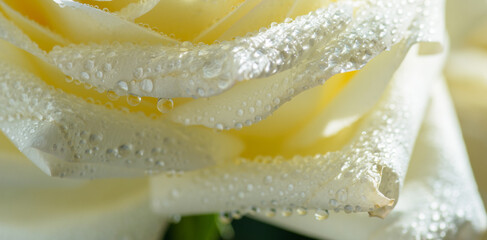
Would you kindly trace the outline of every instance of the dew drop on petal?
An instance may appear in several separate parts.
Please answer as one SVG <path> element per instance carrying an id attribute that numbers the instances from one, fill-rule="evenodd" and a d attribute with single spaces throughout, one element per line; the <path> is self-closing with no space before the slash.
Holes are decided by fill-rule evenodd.
<path id="1" fill-rule="evenodd" d="M 350 205 L 345 205 L 344 210 L 344 212 L 348 214 L 349 213 L 353 212 L 353 207 Z"/>
<path id="2" fill-rule="evenodd" d="M 108 72 L 112 70 L 112 65 L 110 63 L 106 63 L 104 67 L 104 69 L 107 73 Z"/>
<path id="3" fill-rule="evenodd" d="M 91 71 L 94 67 L 94 61 L 92 60 L 87 60 L 85 64 L 85 69 L 89 71 Z"/>
<path id="4" fill-rule="evenodd" d="M 284 208 L 281 212 L 281 215 L 284 217 L 288 217 L 292 215 L 292 210 L 288 208 Z"/>
<path id="5" fill-rule="evenodd" d="M 216 129 L 219 130 L 223 130 L 224 128 L 223 124 L 221 123 L 217 123 L 215 126 Z"/>
<path id="6" fill-rule="evenodd" d="M 327 219 L 329 217 L 329 213 L 328 210 L 324 210 L 318 209 L 315 214 L 315 219 L 320 221 L 323 220 Z"/>
<path id="7" fill-rule="evenodd" d="M 346 189 L 344 188 L 343 188 L 337 191 L 337 197 L 340 202 L 346 202 L 348 198 L 348 193 Z"/>
<path id="8" fill-rule="evenodd" d="M 130 154 L 131 154 L 133 146 L 130 144 L 124 144 L 119 146 L 118 151 L 119 155 L 123 157 L 128 156 Z"/>
<path id="9" fill-rule="evenodd" d="M 142 97 L 135 95 L 131 94 L 127 96 L 127 103 L 132 106 L 136 106 L 140 104 L 142 99 L 140 98 Z"/>
<path id="10" fill-rule="evenodd" d="M 141 79 L 143 77 L 144 73 L 144 72 L 143 68 L 139 67 L 140 68 L 135 69 L 134 73 L 134 77 L 138 79 Z"/>
<path id="11" fill-rule="evenodd" d="M 157 105 L 157 109 L 162 113 L 167 113 L 173 110 L 174 108 L 174 101 L 172 99 L 168 99 L 162 98 L 158 100 Z"/>
<path id="12" fill-rule="evenodd" d="M 153 91 L 153 81 L 150 79 L 145 79 L 140 82 L 140 86 L 142 90 L 149 93 Z"/>
<path id="13" fill-rule="evenodd" d="M 218 88 L 223 89 L 221 90 L 226 89 L 232 84 L 232 81 L 224 79 L 220 79 L 222 80 L 219 80 L 217 84 L 218 84 Z"/>
<path id="14" fill-rule="evenodd" d="M 197 90 L 197 94 L 201 97 L 205 96 L 205 90 L 201 88 L 198 88 Z"/>
<path id="15" fill-rule="evenodd" d="M 269 209 L 265 211 L 265 216 L 270 217 L 270 218 L 275 216 L 276 214 L 276 210 L 272 208 Z"/>
<path id="16" fill-rule="evenodd" d="M 222 69 L 222 62 L 213 60 L 206 62 L 204 66 L 203 67 L 203 74 L 205 78 L 213 78 L 219 75 Z"/>
<path id="17" fill-rule="evenodd" d="M 107 91 L 107 98 L 112 101 L 114 101 L 118 100 L 120 96 L 116 94 L 116 92 L 112 90 L 108 90 L 110 91 Z"/>
<path id="18" fill-rule="evenodd" d="M 296 210 L 296 211 L 298 214 L 299 215 L 303 216 L 307 214 L 307 209 L 303 207 L 298 207 Z"/>
<path id="19" fill-rule="evenodd" d="M 89 73 L 85 72 L 81 72 L 81 78 L 84 80 L 89 80 L 90 78 L 90 77 Z"/>
<path id="20" fill-rule="evenodd" d="M 124 91 L 128 91 L 129 90 L 128 85 L 126 81 L 119 81 L 117 84 L 117 85 L 120 89 Z"/>

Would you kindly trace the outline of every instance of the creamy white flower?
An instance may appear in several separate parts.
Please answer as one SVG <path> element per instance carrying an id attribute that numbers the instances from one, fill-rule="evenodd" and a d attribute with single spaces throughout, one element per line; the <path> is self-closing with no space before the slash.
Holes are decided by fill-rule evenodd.
<path id="1" fill-rule="evenodd" d="M 415 146 L 404 187 L 401 193 L 400 201 L 390 215 L 384 220 L 368 218 L 365 214 L 358 214 L 348 215 L 341 213 L 330 216 L 330 221 L 325 223 L 315 221 L 312 217 L 294 216 L 290 218 L 280 218 L 270 219 L 257 217 L 261 220 L 277 224 L 293 230 L 319 238 L 333 238 L 340 235 L 340 239 L 356 239 L 357 235 L 364 239 L 477 239 L 478 233 L 485 229 L 485 214 L 475 186 L 466 151 L 461 137 L 461 133 L 449 95 L 443 79 L 437 77 L 425 118 L 422 124 Z M 465 199 L 475 200 L 465 205 Z"/>
<path id="2" fill-rule="evenodd" d="M 314 212 L 320 218 L 326 218 L 331 210 L 357 214 L 368 211 L 371 216 L 386 217 L 399 200 L 398 211 L 386 220 L 380 234 L 395 236 L 412 234 L 419 237 L 477 235 L 485 229 L 485 212 L 476 193 L 475 184 L 464 162 L 454 163 L 444 153 L 466 160 L 453 120 L 437 127 L 431 125 L 437 115 L 429 114 L 419 137 L 420 147 L 413 151 L 434 80 L 440 78 L 445 56 L 438 53 L 446 46 L 443 22 L 443 2 L 439 0 L 349 1 L 254 0 L 225 2 L 218 6 L 206 0 L 188 4 L 178 1 L 138 1 L 103 2 L 59 0 L 31 2 L 49 13 L 33 14 L 29 7 L 19 1 L 1 0 L 0 5 L 0 47 L 3 53 L 0 57 L 0 128 L 19 150 L 49 176 L 80 178 L 132 177 L 167 172 L 150 178 L 152 209 L 164 215 L 204 213 L 222 211 L 237 214 L 257 211 L 269 215 Z M 431 199 L 452 210 L 442 212 L 446 228 L 437 230 L 419 228 L 416 212 L 426 209 L 434 215 Z M 142 207 L 149 220 L 147 237 L 134 228 L 125 229 L 133 238 L 142 239 L 155 235 L 160 222 L 144 205 L 146 193 L 140 193 L 139 201 L 128 206 Z M 431 188 L 431 180 L 443 184 L 453 179 L 442 176 L 453 168 L 461 172 L 453 185 L 441 186 L 454 197 L 459 195 L 471 204 L 464 206 Z M 430 111 L 451 118 L 444 90 L 433 97 Z M 365 234 L 376 228 L 375 221 L 345 217 L 333 223 L 360 223 Z M 113 235 L 114 231 L 104 231 L 85 237 L 99 239 Z M 107 218 L 124 214 L 123 204 L 107 214 Z M 195 12 L 193 21 L 187 21 L 181 13 L 182 9 Z M 103 186 L 104 179 L 86 183 L 95 190 Z M 440 224 L 432 215 L 420 220 L 429 224 Z M 401 199 L 412 199 L 419 191 L 423 197 L 401 205 Z M 452 141 L 436 142 L 442 135 L 454 137 Z M 249 34 L 274 21 L 282 23 Z M 447 162 L 435 172 L 435 164 L 441 160 Z M 314 223 L 309 225 L 312 235 L 326 236 L 313 231 Z M 347 238 L 346 233 L 337 233 L 332 237 Z M 79 2 L 96 4 L 105 11 Z M 163 113 L 156 113 L 156 100 Z M 417 165 L 424 166 L 423 171 L 414 171 Z M 127 103 L 116 99 L 126 95 Z M 214 44 L 193 44 L 187 41 L 210 43 Z M 87 229 L 93 224 L 83 220 Z M 82 219 L 77 212 L 71 218 Z M 453 130 L 442 134 L 442 128 Z M 121 226 L 113 223 L 112 230 Z M 145 182 L 133 179 L 126 182 Z M 361 69 L 356 73 L 342 74 Z M 48 212 L 52 205 L 42 210 Z"/>
<path id="3" fill-rule="evenodd" d="M 0 239 L 44 239 L 48 240 L 57 239 L 159 239 L 165 223 L 164 216 L 156 215 L 149 207 L 149 196 L 146 179 L 110 180 L 99 180 L 93 181 L 50 178 L 43 173 L 15 148 L 4 136 L 0 134 L 0 193 Z"/>

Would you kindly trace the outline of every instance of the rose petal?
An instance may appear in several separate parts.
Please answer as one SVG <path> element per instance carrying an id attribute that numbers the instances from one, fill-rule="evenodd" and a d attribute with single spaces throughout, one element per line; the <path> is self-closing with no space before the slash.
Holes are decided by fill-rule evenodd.
<path id="1" fill-rule="evenodd" d="M 4 22 L 3 24 L 13 25 L 7 28 L 13 29 L 15 25 L 17 27 L 22 31 L 15 30 L 15 32 L 19 32 L 18 35 L 28 34 L 28 38 L 30 39 L 42 49 L 45 51 L 51 50 L 53 46 L 58 45 L 68 45 L 68 41 L 59 35 L 53 32 L 47 27 L 42 25 L 37 22 L 30 19 L 13 9 L 8 5 L 1 1 L 0 2 L 0 8 L 4 13 L 6 17 L 10 19 L 10 22 L 2 17 L 0 21 Z M 33 53 L 39 51 L 31 47 L 31 48 L 24 49 L 30 52 Z M 11 41 L 10 42 L 18 46 L 22 45 L 16 41 Z M 21 42 L 25 42 L 26 44 L 30 44 L 27 38 Z M 6 32 L 11 32 L 4 27 L 0 27 L 2 29 Z M 4 37 L 5 40 L 9 41 L 7 38 Z M 34 55 L 40 56 L 40 54 L 36 54 Z M 45 57 L 43 53 L 41 57 Z"/>
<path id="2" fill-rule="evenodd" d="M 26 53 L 22 54 L 11 45 L 2 41 L 0 47 L 4 53 L 0 58 L 0 70 L 3 74 L 0 79 L 0 128 L 17 146 L 25 154 L 44 171 L 48 174 L 54 176 L 79 177 L 114 177 L 142 175 L 147 172 L 190 170 L 214 164 L 224 159 L 237 157 L 241 150 L 241 146 L 238 140 L 225 134 L 216 133 L 211 130 L 194 127 L 190 128 L 177 125 L 163 119 L 150 119 L 142 114 L 126 113 L 87 102 L 79 98 L 51 88 L 38 77 L 59 78 L 56 74 L 48 71 L 50 67 L 34 64 L 35 60 Z M 224 143 L 226 148 L 220 148 Z"/>
<path id="3" fill-rule="evenodd" d="M 10 21 L 2 14 L 0 12 L 0 38 L 13 44 L 18 47 L 31 53 L 31 54 L 47 61 L 47 58 L 44 51 L 40 49 L 36 43 L 32 42 L 30 38 L 26 35 L 16 26 Z"/>
<path id="4" fill-rule="evenodd" d="M 29 5 L 13 0 L 1 0 L 23 14 L 22 10 L 36 4 L 38 11 L 39 19 L 32 19 L 34 20 L 41 21 L 53 31 L 74 43 L 109 42 L 117 41 L 140 42 L 146 42 L 158 44 L 174 45 L 176 41 L 168 37 L 166 37 L 147 28 L 138 25 L 132 22 L 124 20 L 115 15 L 90 6 L 69 0 L 32 0 Z"/>
<path id="5" fill-rule="evenodd" d="M 224 93 L 207 99 L 200 99 L 189 103 L 176 109 L 169 115 L 173 120 L 182 123 L 192 125 L 203 125 L 209 127 L 228 129 L 229 128 L 240 128 L 245 125 L 249 125 L 264 119 L 289 100 L 305 89 L 318 83 L 322 83 L 332 75 L 340 72 L 354 70 L 358 69 L 362 67 L 359 63 L 355 62 L 356 66 L 346 60 L 340 62 L 344 64 L 336 67 L 330 64 L 330 68 L 324 68 L 328 63 L 324 62 L 312 62 L 296 69 L 290 69 L 267 78 L 256 81 L 241 83 Z M 376 81 L 372 83 L 383 86 L 376 89 L 378 93 L 370 98 L 372 102 L 363 102 L 364 106 L 368 104 L 364 109 L 362 105 L 357 105 L 357 108 L 362 108 L 361 113 L 365 110 L 369 109 L 375 102 L 387 82 L 388 78 L 383 81 Z M 353 29 L 359 28 L 356 26 L 365 23 L 358 20 L 357 25 L 352 24 L 352 27 L 344 32 L 341 37 L 348 39 L 344 36 L 357 34 Z M 352 84 L 351 88 L 357 87 L 364 88 L 359 85 L 371 83 L 357 79 L 356 84 Z M 353 56 L 354 54 L 352 49 L 348 56 Z M 350 41 L 357 41 L 364 40 L 359 38 Z M 437 39 L 442 36 L 440 34 L 433 39 Z M 243 114 L 236 114 L 240 109 Z M 326 56 L 327 52 L 319 52 Z M 370 96 L 375 92 L 368 92 Z M 426 47 L 421 50 L 425 52 Z M 367 21 L 371 19 L 366 19 L 362 21 Z"/>
<path id="6" fill-rule="evenodd" d="M 358 235 L 362 239 L 476 239 L 487 229 L 485 210 L 478 194 L 472 174 L 456 117 L 444 83 L 440 81 L 435 85 L 432 101 L 418 137 L 399 202 L 394 210 L 385 220 L 371 219 L 364 214 L 345 215 L 340 213 L 330 215 L 330 220 L 326 222 L 321 222 L 314 220 L 314 216 L 294 216 L 287 218 L 278 217 L 273 219 L 258 216 L 257 218 L 309 236 L 319 238 L 356 239 Z"/>
<path id="7" fill-rule="evenodd" d="M 192 1 L 166 0 L 158 4 L 150 11 L 135 20 L 137 22 L 155 28 L 164 33 L 172 36 L 183 41 L 191 41 L 202 32 L 209 28 L 221 19 L 225 18 L 228 14 L 232 12 L 234 8 L 239 8 L 240 6 L 246 4 L 241 0 L 230 0 L 214 2 L 215 1 Z M 216 38 L 209 40 L 209 43 L 213 42 Z"/>
<path id="8" fill-rule="evenodd" d="M 295 0 L 266 0 L 262 1 L 244 16 L 233 24 L 220 36 L 218 38 L 219 41 L 231 40 L 237 36 L 244 36 L 249 33 L 257 31 L 260 27 L 266 27 L 274 22 L 278 23 L 284 21 L 287 14 L 291 9 L 294 4 Z M 270 8 L 273 11 L 269 11 Z"/>
<path id="9" fill-rule="evenodd" d="M 301 149 L 311 145 L 323 137 L 327 138 L 337 134 L 354 123 L 370 111 L 379 100 L 405 56 L 400 49 L 404 46 L 398 46 L 389 52 L 385 52 L 373 59 L 361 70 L 354 76 L 344 89 L 340 91 L 333 101 L 302 129 L 293 136 L 285 143 L 285 147 L 291 149 Z"/>
<path id="10" fill-rule="evenodd" d="M 129 5 L 133 3 L 137 3 L 135 4 L 146 0 L 118 0 L 114 1 L 110 0 L 101 0 L 103 1 L 95 0 L 75 0 L 73 1 L 93 6 L 94 7 L 99 9 L 103 9 L 104 11 L 108 11 L 112 13 L 117 12 L 121 10 Z"/>
<path id="11" fill-rule="evenodd" d="M 201 32 L 199 35 L 194 38 L 193 42 L 200 42 L 211 43 L 220 36 L 236 22 L 244 16 L 264 0 L 246 0 L 233 11 L 224 17 L 219 20 L 214 24 L 210 27 Z M 263 26 L 260 23 L 259 26 Z"/>
<path id="12" fill-rule="evenodd" d="M 142 16 L 153 9 L 160 1 L 161 0 L 139 0 L 139 1 L 135 3 L 131 3 L 125 7 L 119 10 L 116 14 L 121 17 L 128 20 L 132 20 L 132 21 Z"/>
<path id="13" fill-rule="evenodd" d="M 295 0 L 294 4 L 290 10 L 287 15 L 287 17 L 292 18 L 294 18 L 298 16 L 307 14 L 312 11 L 314 10 L 312 9 L 322 8 L 334 2 L 337 2 L 334 0 L 316 0 L 312 1 L 304 0 Z"/>
<path id="14" fill-rule="evenodd" d="M 487 175 L 484 173 L 487 168 L 487 161 L 485 161 L 487 154 L 487 131 L 485 124 L 487 121 L 487 97 L 485 93 L 487 92 L 487 72 L 485 67 L 487 63 L 487 50 L 479 48 L 469 48 L 467 49 L 460 49 L 452 52 L 445 71 L 461 125 L 463 134 L 475 176 L 479 185 L 481 195 L 484 200 L 484 204 L 487 204 Z"/>
<path id="15" fill-rule="evenodd" d="M 194 214 L 217 211 L 247 211 L 258 208 L 272 215 L 276 210 L 286 212 L 290 209 L 298 207 L 313 209 L 334 209 L 358 212 L 369 211 L 374 215 L 385 216 L 394 203 L 405 175 L 411 151 L 426 103 L 428 91 L 428 83 L 440 74 L 443 56 L 418 56 L 416 47 L 408 56 L 396 74 L 392 83 L 379 103 L 352 130 L 350 140 L 334 152 L 320 151 L 320 147 L 326 149 L 326 145 L 316 143 L 315 156 L 308 154 L 288 159 L 280 157 L 258 157 L 254 160 L 242 159 L 227 162 L 207 169 L 189 172 L 180 177 L 170 178 L 163 176 L 154 177 L 152 181 L 152 191 L 155 209 L 166 214 Z"/>
<path id="16" fill-rule="evenodd" d="M 0 145 L 0 193 L 0 239 L 7 239 L 27 240 L 34 239 L 119 239 L 123 238 L 138 239 L 158 239 L 165 222 L 163 217 L 155 215 L 149 208 L 146 180 L 110 180 L 86 182 L 86 181 L 59 179 L 50 178 L 44 174 L 8 143 Z M 4 136 L 0 136 L 0 142 L 4 143 L 7 141 Z"/>
<path id="17" fill-rule="evenodd" d="M 379 4 L 366 7 L 359 7 L 343 2 L 330 5 L 326 10 L 319 10 L 312 14 L 298 18 L 294 21 L 277 25 L 256 35 L 214 45 L 192 46 L 186 43 L 176 48 L 156 46 L 118 45 L 104 45 L 74 46 L 56 49 L 49 54 L 53 61 L 63 66 L 73 63 L 73 68 L 61 70 L 66 74 L 104 90 L 117 89 L 122 93 L 161 98 L 186 97 L 207 97 L 222 93 L 239 81 L 272 76 L 283 79 L 278 82 L 291 88 L 295 91 L 275 92 L 274 97 L 259 96 L 259 100 L 267 102 L 262 106 L 270 105 L 270 110 L 264 110 L 258 115 L 265 117 L 291 98 L 306 89 L 318 85 L 335 74 L 359 69 L 373 57 L 402 39 L 407 39 L 412 42 L 421 41 L 437 41 L 435 34 L 442 31 L 433 31 L 442 24 L 438 18 L 442 3 L 434 1 L 437 12 L 423 12 L 417 15 L 407 14 L 409 7 L 413 13 L 416 7 L 422 7 L 423 1 L 412 2 L 415 4 L 402 6 L 400 3 L 383 6 Z M 82 76 L 96 74 L 92 71 L 100 71 L 106 63 L 112 64 L 115 71 L 107 74 L 101 79 Z M 189 124 L 206 124 L 197 120 L 197 116 L 192 116 L 189 120 Z M 132 82 L 136 83 L 128 88 L 120 89 L 120 83 Z M 93 68 L 85 69 L 86 61 L 94 61 Z M 226 123 L 224 127 L 233 128 L 234 122 Z M 416 26 L 424 26 L 425 31 L 416 29 Z M 233 119 L 238 123 L 249 119 L 244 119 Z M 293 75 L 284 72 L 294 70 Z M 146 88 L 149 80 L 152 87 Z M 400 17 L 401 21 L 391 21 Z M 211 117 L 217 118 L 220 114 Z"/>
<path id="18" fill-rule="evenodd" d="M 487 2 L 482 0 L 448 0 L 446 6 L 446 23 L 453 47 L 458 47 L 464 45 L 467 41 L 473 41 L 478 43 L 485 42 L 486 38 L 482 31 L 478 31 L 479 36 L 472 33 L 474 29 L 481 30 L 487 21 Z M 483 32 L 485 34 L 485 27 Z"/>

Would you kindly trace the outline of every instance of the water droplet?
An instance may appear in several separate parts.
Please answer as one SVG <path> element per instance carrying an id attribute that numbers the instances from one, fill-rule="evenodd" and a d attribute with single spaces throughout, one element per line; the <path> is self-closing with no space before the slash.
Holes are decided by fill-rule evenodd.
<path id="1" fill-rule="evenodd" d="M 117 156 L 118 154 L 118 149 L 112 149 L 110 148 L 106 150 L 106 154 L 110 156 Z"/>
<path id="2" fill-rule="evenodd" d="M 281 213 L 282 216 L 284 217 L 288 217 L 292 215 L 292 209 L 286 208 L 284 208 Z"/>
<path id="3" fill-rule="evenodd" d="M 90 79 L 90 75 L 86 72 L 81 72 L 81 78 L 84 80 L 89 80 Z"/>
<path id="4" fill-rule="evenodd" d="M 258 213 L 259 211 L 260 213 L 260 209 L 259 208 L 255 206 L 252 206 L 248 208 L 248 213 L 252 215 L 254 215 Z"/>
<path id="5" fill-rule="evenodd" d="M 219 80 L 217 84 L 218 86 L 218 88 L 223 89 L 227 89 L 232 83 L 232 81 L 226 79 L 223 79 Z"/>
<path id="6" fill-rule="evenodd" d="M 152 165 L 154 163 L 154 159 L 152 158 L 147 158 L 146 160 L 147 164 Z"/>
<path id="7" fill-rule="evenodd" d="M 110 63 L 106 63 L 104 67 L 104 70 L 108 72 L 112 70 L 112 65 Z"/>
<path id="8" fill-rule="evenodd" d="M 140 98 L 142 97 L 135 95 L 131 94 L 127 96 L 127 103 L 132 106 L 136 106 L 140 104 L 142 99 Z"/>
<path id="9" fill-rule="evenodd" d="M 281 102 L 279 98 L 276 97 L 273 101 L 274 104 L 277 105 Z"/>
<path id="10" fill-rule="evenodd" d="M 118 81 L 120 82 L 117 82 L 118 87 L 122 90 L 124 91 L 128 91 L 129 90 L 127 82 L 123 81 Z"/>
<path id="11" fill-rule="evenodd" d="M 131 144 L 122 144 L 124 145 L 120 145 L 118 149 L 118 153 L 123 157 L 129 155 L 131 153 L 132 149 L 133 148 Z"/>
<path id="12" fill-rule="evenodd" d="M 324 210 L 318 209 L 315 214 L 315 219 L 321 221 L 327 219 L 329 217 L 329 213 L 328 210 Z"/>
<path id="13" fill-rule="evenodd" d="M 202 97 L 205 96 L 205 90 L 201 88 L 198 88 L 197 90 L 197 94 Z"/>
<path id="14" fill-rule="evenodd" d="M 337 198 L 341 203 L 342 201 L 342 203 L 347 201 L 348 197 L 348 193 L 346 189 L 344 188 L 343 188 L 337 191 Z"/>
<path id="15" fill-rule="evenodd" d="M 143 77 L 144 73 L 144 72 L 143 68 L 139 67 L 140 68 L 135 69 L 134 73 L 134 77 L 138 79 L 141 79 Z"/>
<path id="16" fill-rule="evenodd" d="M 165 165 L 166 164 L 162 161 L 156 161 L 155 164 L 160 167 L 164 167 Z"/>
<path id="17" fill-rule="evenodd" d="M 222 62 L 220 61 L 211 60 L 207 62 L 206 62 L 203 67 L 203 76 L 206 78 L 212 78 L 217 77 L 220 73 L 222 69 Z"/>
<path id="18" fill-rule="evenodd" d="M 353 212 L 353 207 L 350 205 L 345 205 L 344 210 L 344 212 L 348 214 L 349 213 Z"/>
<path id="19" fill-rule="evenodd" d="M 270 184 L 272 181 L 272 176 L 267 176 L 264 178 L 264 182 L 267 184 Z"/>
<path id="20" fill-rule="evenodd" d="M 153 81 L 150 79 L 145 79 L 141 81 L 140 86 L 142 90 L 149 93 L 153 91 Z"/>
<path id="21" fill-rule="evenodd" d="M 112 101 L 114 101 L 118 100 L 120 96 L 116 94 L 116 92 L 112 90 L 108 90 L 110 91 L 107 91 L 107 98 Z"/>
<path id="22" fill-rule="evenodd" d="M 238 109 L 237 112 L 238 117 L 239 116 L 243 116 L 244 114 L 244 110 L 242 109 Z"/>
<path id="23" fill-rule="evenodd" d="M 68 76 L 65 78 L 66 82 L 70 83 L 74 81 L 74 79 L 72 77 Z"/>
<path id="24" fill-rule="evenodd" d="M 94 61 L 92 60 L 87 60 L 85 64 L 85 69 L 89 71 L 91 71 L 94 67 Z"/>
<path id="25" fill-rule="evenodd" d="M 274 217 L 276 213 L 276 210 L 272 208 L 269 209 L 265 211 L 265 216 L 270 217 Z"/>
<path id="26" fill-rule="evenodd" d="M 303 216 L 307 214 L 307 209 L 303 207 L 298 207 L 296 210 L 296 211 L 298 214 L 299 215 Z"/>
<path id="27" fill-rule="evenodd" d="M 157 109 L 162 113 L 167 113 L 173 110 L 174 108 L 174 103 L 172 99 L 166 99 L 162 98 L 158 100 L 157 105 Z"/>
<path id="28" fill-rule="evenodd" d="M 103 137 L 102 135 L 95 134 L 91 134 L 89 137 L 89 142 L 92 143 L 100 143 L 102 141 Z"/>
<path id="29" fill-rule="evenodd" d="M 329 202 L 329 204 L 333 207 L 337 207 L 338 206 L 338 202 L 334 199 L 330 199 Z"/>
<path id="30" fill-rule="evenodd" d="M 224 129 L 224 125 L 221 123 L 217 123 L 215 126 L 216 129 L 219 130 L 223 130 Z"/>

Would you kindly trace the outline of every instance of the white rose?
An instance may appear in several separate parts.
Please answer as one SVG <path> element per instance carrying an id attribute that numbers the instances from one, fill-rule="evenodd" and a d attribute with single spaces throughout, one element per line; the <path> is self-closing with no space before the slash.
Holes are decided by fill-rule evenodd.
<path id="1" fill-rule="evenodd" d="M 443 23 L 443 2 L 439 0 L 353 1 L 227 1 L 217 4 L 210 1 L 83 1 L 107 9 L 105 11 L 71 0 L 33 1 L 29 4 L 12 0 L 2 0 L 0 4 L 1 69 L 0 86 L 0 128 L 15 146 L 46 174 L 55 177 L 90 179 L 99 178 L 118 178 L 93 180 L 50 179 L 42 175 L 4 140 L 1 162 L 2 168 L 2 213 L 0 237 L 8 239 L 105 239 L 127 237 L 135 239 L 157 238 L 165 216 L 219 212 L 233 216 L 256 213 L 255 217 L 313 236 L 346 239 L 367 236 L 371 238 L 468 238 L 478 236 L 486 227 L 485 213 L 468 165 L 468 159 L 442 77 L 443 62 L 447 53 L 441 54 L 441 46 L 446 47 Z M 326 219 L 331 211 L 342 212 L 325 224 L 314 219 Z M 384 220 L 364 219 L 367 212 L 372 216 L 388 217 Z M 12 174 L 12 168 L 24 173 Z"/>

